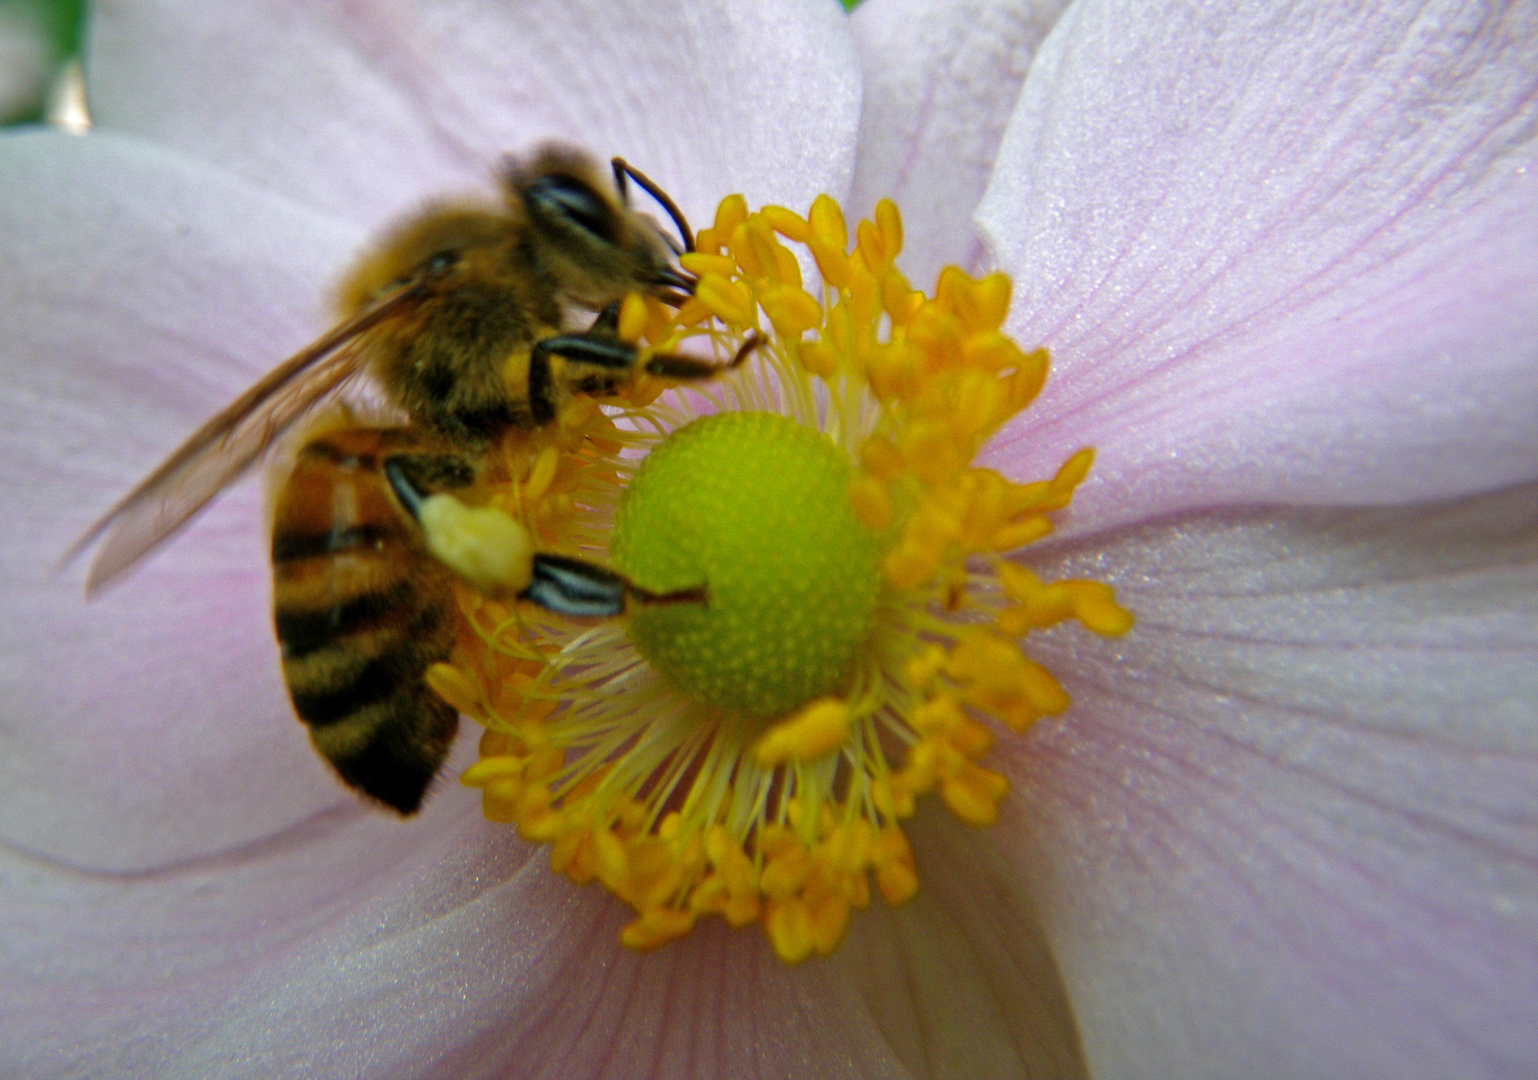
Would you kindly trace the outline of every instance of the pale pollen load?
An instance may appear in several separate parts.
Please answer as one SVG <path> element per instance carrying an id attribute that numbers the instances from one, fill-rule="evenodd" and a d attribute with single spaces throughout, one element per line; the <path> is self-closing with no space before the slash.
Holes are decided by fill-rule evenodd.
<path id="1" fill-rule="evenodd" d="M 987 439 L 1035 398 L 1048 372 L 1046 351 L 1025 352 L 1001 331 L 1011 287 L 1000 273 L 977 279 L 948 267 L 930 296 L 912 289 L 895 265 L 903 235 L 897 208 L 884 200 L 850 245 L 841 209 L 822 196 L 806 218 L 777 206 L 752 213 L 733 195 L 681 264 L 699 278 L 694 296 L 677 308 L 636 295 L 625 302 L 619 334 L 653 349 L 735 356 L 751 334 L 764 343 L 736 374 L 644 406 L 656 390 L 644 380 L 631 390 L 632 418 L 620 426 L 588 401 L 559 427 L 591 436 L 549 448 L 512 477 L 504 502 L 582 556 L 605 558 L 643 589 L 702 600 L 634 608 L 626 619 L 582 627 L 461 588 L 459 645 L 428 681 L 447 702 L 484 725 L 480 759 L 461 779 L 482 790 L 485 815 L 551 847 L 552 866 L 579 883 L 597 881 L 636 911 L 621 940 L 637 949 L 664 945 L 712 913 L 739 927 L 759 923 L 785 962 L 833 951 L 874 887 L 894 905 L 914 895 L 922 876 L 903 829 L 919 798 L 933 791 L 958 818 L 977 827 L 993 824 L 1009 782 L 986 763 L 995 739 L 1070 706 L 1060 683 L 1020 647 L 1023 635 L 1072 619 L 1096 634 L 1125 634 L 1133 622 L 1104 583 L 1042 580 L 1010 556 L 1047 533 L 1091 465 L 1087 448 L 1046 479 L 1020 484 L 971 463 Z M 792 244 L 804 247 L 818 265 L 823 285 L 807 292 Z"/>

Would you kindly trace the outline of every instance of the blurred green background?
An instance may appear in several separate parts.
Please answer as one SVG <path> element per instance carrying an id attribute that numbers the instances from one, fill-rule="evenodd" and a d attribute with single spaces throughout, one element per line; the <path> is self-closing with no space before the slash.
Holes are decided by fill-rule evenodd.
<path id="1" fill-rule="evenodd" d="M 43 118 L 49 94 L 68 62 L 79 54 L 85 0 L 0 0 L 0 124 L 33 122 Z"/>

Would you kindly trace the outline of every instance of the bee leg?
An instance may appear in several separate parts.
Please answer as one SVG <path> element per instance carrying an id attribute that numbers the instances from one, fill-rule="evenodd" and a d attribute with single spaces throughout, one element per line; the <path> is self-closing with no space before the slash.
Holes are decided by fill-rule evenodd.
<path id="1" fill-rule="evenodd" d="M 532 581 L 518 596 L 558 614 L 580 618 L 603 618 L 621 615 L 633 604 L 707 603 L 706 589 L 700 587 L 664 593 L 656 593 L 636 585 L 617 572 L 577 558 L 544 553 L 533 556 Z"/>
<path id="2" fill-rule="evenodd" d="M 730 362 L 722 365 L 671 354 L 656 354 L 647 361 L 645 369 L 648 373 L 664 378 L 683 381 L 707 379 L 734 369 L 743 363 L 762 343 L 761 337 L 755 331 L 748 334 Z"/>
<path id="3" fill-rule="evenodd" d="M 583 366 L 600 369 L 596 374 L 600 379 L 620 377 L 635 367 L 639 351 L 634 345 L 603 335 L 590 332 L 556 335 L 537 342 L 530 353 L 531 386 L 550 384 L 549 356 L 558 356 L 574 365 L 577 369 L 566 374 L 567 386 L 583 388 L 587 375 L 580 370 Z M 761 344 L 761 338 L 755 331 L 749 334 L 731 361 L 724 365 L 673 354 L 655 354 L 646 361 L 644 368 L 649 374 L 680 381 L 694 381 L 712 378 L 738 366 Z"/>
<path id="4" fill-rule="evenodd" d="M 403 508 L 417 523 L 428 551 L 440 562 L 483 593 L 493 596 L 518 593 L 529 585 L 532 572 L 533 542 L 527 528 L 496 506 L 470 506 L 446 491 L 430 492 L 419 486 L 420 457 L 437 456 L 400 454 L 386 458 L 382 466 L 391 488 Z"/>

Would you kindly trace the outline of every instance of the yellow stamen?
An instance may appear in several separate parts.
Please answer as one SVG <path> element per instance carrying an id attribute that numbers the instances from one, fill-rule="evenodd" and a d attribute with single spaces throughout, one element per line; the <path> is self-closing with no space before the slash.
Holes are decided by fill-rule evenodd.
<path id="1" fill-rule="evenodd" d="M 758 924 L 787 964 L 832 951 L 874 888 L 893 905 L 918 891 L 919 867 L 902 825 L 930 792 L 964 823 L 994 824 L 1010 781 L 986 762 L 996 740 L 1070 707 L 1063 686 L 1022 648 L 1019 638 L 1073 619 L 1095 634 L 1125 634 L 1133 619 L 1097 581 L 1044 581 L 1014 558 L 1018 548 L 1046 535 L 1092 464 L 1090 449 L 1075 454 L 1050 478 L 1021 484 L 972 463 L 986 442 L 1040 392 L 1049 364 L 1045 350 L 1025 352 L 1001 330 L 1011 302 L 1008 278 L 942 271 L 932 297 L 912 288 L 894 263 L 904 244 L 901 216 L 888 200 L 851 233 L 836 202 L 820 196 L 806 217 L 777 206 L 755 212 L 733 195 L 681 263 L 699 278 L 694 296 L 674 309 L 654 298 L 621 306 L 621 334 L 657 351 L 709 350 L 730 359 L 750 332 L 764 340 L 736 374 L 688 394 L 657 397 L 658 381 L 640 378 L 623 399 L 637 419 L 620 429 L 590 399 L 576 394 L 550 432 L 515 433 L 506 452 L 507 492 L 491 500 L 527 529 L 538 545 L 611 561 L 649 593 L 700 589 L 700 602 L 637 605 L 626 622 L 578 628 L 528 607 L 466 591 L 461 648 L 428 676 L 436 693 L 485 725 L 480 761 L 462 779 L 481 790 L 485 815 L 551 847 L 551 867 L 580 883 L 596 882 L 635 910 L 620 939 L 637 950 L 666 945 L 712 914 L 737 927 Z M 809 292 L 791 245 L 802 245 L 823 277 Z"/>

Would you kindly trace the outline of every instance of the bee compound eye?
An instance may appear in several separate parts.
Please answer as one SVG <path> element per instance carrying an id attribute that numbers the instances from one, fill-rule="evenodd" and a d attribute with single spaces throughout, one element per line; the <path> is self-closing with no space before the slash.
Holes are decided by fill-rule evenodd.
<path id="1" fill-rule="evenodd" d="M 606 242 L 614 242 L 617 220 L 612 206 L 586 183 L 569 176 L 548 175 L 529 183 L 523 194 L 532 215 L 549 223 L 561 223 L 568 227 L 576 227 Z"/>

